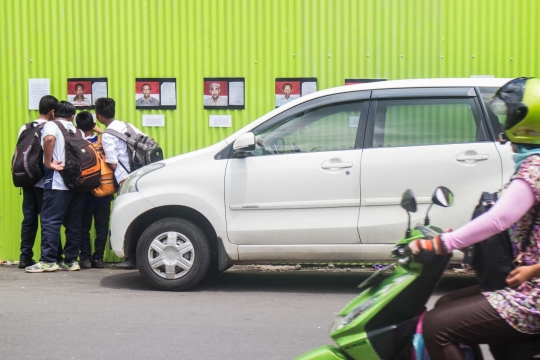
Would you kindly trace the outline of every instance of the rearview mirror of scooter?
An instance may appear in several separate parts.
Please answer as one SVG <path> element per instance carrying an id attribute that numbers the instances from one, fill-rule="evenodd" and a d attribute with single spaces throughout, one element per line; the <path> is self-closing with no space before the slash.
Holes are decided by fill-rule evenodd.
<path id="1" fill-rule="evenodd" d="M 413 193 L 412 190 L 408 189 L 403 193 L 401 203 L 401 207 L 407 211 L 408 217 L 408 225 L 405 237 L 407 238 L 410 237 L 411 232 L 410 225 L 411 221 L 410 217 L 410 213 L 413 212 L 413 213 L 417 211 L 417 204 Z"/>
<path id="2" fill-rule="evenodd" d="M 431 208 L 434 204 L 440 206 L 445 207 L 449 207 L 453 205 L 454 200 L 454 196 L 450 189 L 444 186 L 440 186 L 435 189 L 432 198 L 432 202 L 429 207 L 426 213 L 426 216 L 424 220 L 424 225 L 430 225 L 430 221 L 428 215 Z"/>

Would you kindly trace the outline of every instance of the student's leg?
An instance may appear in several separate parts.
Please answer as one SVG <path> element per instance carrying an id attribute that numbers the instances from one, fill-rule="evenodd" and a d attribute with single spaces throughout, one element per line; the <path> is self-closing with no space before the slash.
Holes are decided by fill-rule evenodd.
<path id="1" fill-rule="evenodd" d="M 72 193 L 70 191 L 45 189 L 43 197 L 43 204 L 41 214 L 41 256 L 40 261 L 51 263 L 57 261 L 57 254 L 60 241 L 60 229 L 64 218 L 68 209 Z"/>
<path id="2" fill-rule="evenodd" d="M 86 202 L 83 207 L 81 226 L 81 234 L 80 255 L 79 257 L 81 261 L 86 260 L 90 260 L 91 256 L 91 246 L 90 231 L 92 223 L 92 219 L 95 206 Z"/>
<path id="3" fill-rule="evenodd" d="M 82 215 L 85 197 L 85 193 L 75 192 L 71 192 L 72 196 L 69 203 L 67 212 L 63 222 L 65 228 L 66 242 L 64 249 L 64 263 L 69 264 L 78 259 L 81 243 L 81 233 Z"/>
<path id="4" fill-rule="evenodd" d="M 23 220 L 21 226 L 21 239 L 20 252 L 21 250 L 20 260 L 26 262 L 32 261 L 33 255 L 33 248 L 39 224 L 38 216 L 40 211 L 40 209 L 38 197 L 33 188 L 23 188 L 23 204 L 22 202 Z"/>
<path id="5" fill-rule="evenodd" d="M 93 256 L 93 260 L 102 260 L 103 258 L 106 245 L 109 228 L 109 222 L 111 210 L 111 206 L 110 201 L 106 203 L 97 205 L 94 211 L 94 220 L 96 233 L 95 244 L 95 250 Z"/>

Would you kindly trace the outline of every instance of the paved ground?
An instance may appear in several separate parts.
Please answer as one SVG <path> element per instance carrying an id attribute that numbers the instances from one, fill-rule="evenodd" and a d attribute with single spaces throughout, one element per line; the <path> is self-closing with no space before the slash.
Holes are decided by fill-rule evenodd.
<path id="1" fill-rule="evenodd" d="M 338 311 L 357 294 L 356 287 L 368 274 L 349 272 L 300 271 L 296 272 L 230 272 L 209 276 L 201 286 L 189 292 L 177 293 L 157 291 L 145 283 L 137 271 L 115 271 L 110 269 L 36 274 L 27 274 L 13 266 L 0 266 L 0 359 L 116 359 L 236 359 L 291 359 L 315 347 L 329 343 L 328 330 Z M 442 282 L 439 294 L 472 284 L 473 278 L 460 276 L 449 276 Z"/>

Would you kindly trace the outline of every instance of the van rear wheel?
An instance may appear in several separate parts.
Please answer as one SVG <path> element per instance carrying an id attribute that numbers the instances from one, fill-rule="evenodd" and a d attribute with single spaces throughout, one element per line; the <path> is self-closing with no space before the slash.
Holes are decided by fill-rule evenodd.
<path id="1" fill-rule="evenodd" d="M 195 286 L 203 279 L 208 270 L 210 262 L 210 247 L 204 233 L 193 222 L 180 218 L 165 218 L 154 223 L 144 231 L 137 245 L 136 254 L 139 270 L 144 279 L 158 289 L 176 291 L 186 290 Z"/>

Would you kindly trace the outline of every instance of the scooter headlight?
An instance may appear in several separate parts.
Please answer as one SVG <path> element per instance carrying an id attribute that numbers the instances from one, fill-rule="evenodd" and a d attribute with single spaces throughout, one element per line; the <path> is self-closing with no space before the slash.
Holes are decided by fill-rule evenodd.
<path id="1" fill-rule="evenodd" d="M 351 311 L 345 316 L 337 319 L 332 329 L 332 332 L 339 330 L 349 324 L 366 310 L 376 301 L 376 296 L 365 301 Z"/>

